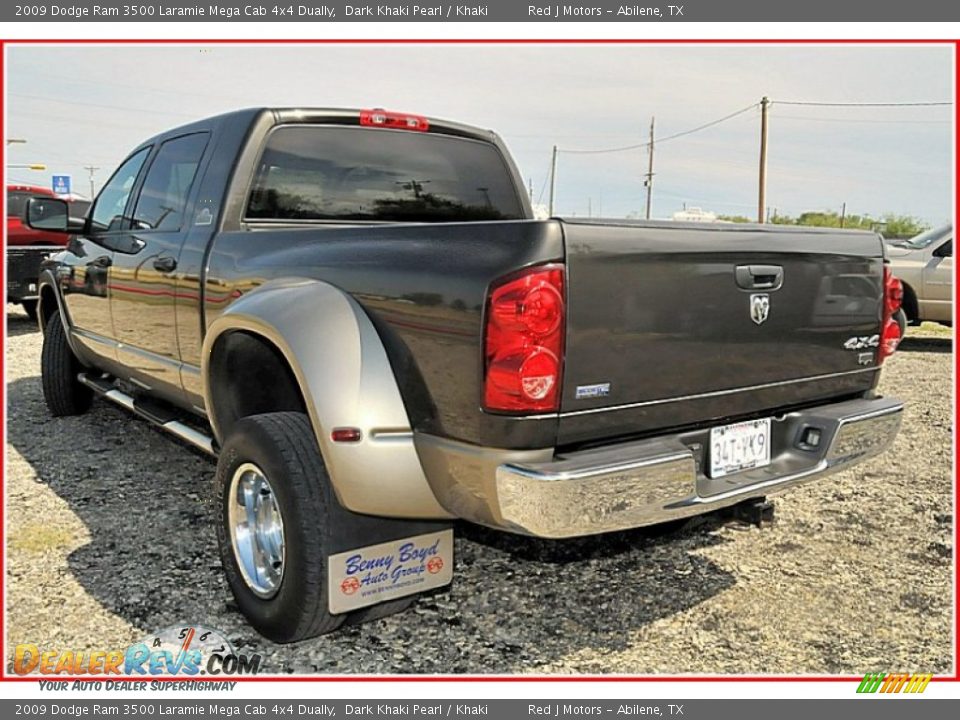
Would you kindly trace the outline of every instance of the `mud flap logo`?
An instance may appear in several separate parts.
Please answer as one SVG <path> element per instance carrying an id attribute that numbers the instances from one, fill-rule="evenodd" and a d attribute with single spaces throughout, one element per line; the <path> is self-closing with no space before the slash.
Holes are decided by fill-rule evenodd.
<path id="1" fill-rule="evenodd" d="M 452 581 L 453 558 L 453 530 L 416 536 L 356 549 L 330 556 L 328 564 L 328 591 L 330 613 L 337 614 L 349 611 L 446 585 Z"/>

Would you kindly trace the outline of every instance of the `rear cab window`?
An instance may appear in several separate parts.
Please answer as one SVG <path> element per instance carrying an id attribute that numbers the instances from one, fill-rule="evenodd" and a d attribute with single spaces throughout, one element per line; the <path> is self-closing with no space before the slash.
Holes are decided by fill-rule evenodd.
<path id="1" fill-rule="evenodd" d="M 288 125 L 275 128 L 270 134 L 254 173 L 254 183 L 246 206 L 245 219 L 256 221 L 410 222 L 444 222 L 523 219 L 523 211 L 508 165 L 495 145 L 477 140 L 439 134 L 342 126 Z"/>

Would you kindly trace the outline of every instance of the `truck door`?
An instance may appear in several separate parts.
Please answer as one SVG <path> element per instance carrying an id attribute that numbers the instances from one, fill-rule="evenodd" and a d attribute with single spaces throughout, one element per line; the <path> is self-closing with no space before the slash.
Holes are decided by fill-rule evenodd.
<path id="1" fill-rule="evenodd" d="M 952 236 L 934 249 L 922 272 L 924 312 L 922 316 L 929 319 L 939 321 L 950 321 L 952 317 L 953 262 L 952 247 Z"/>
<path id="2" fill-rule="evenodd" d="M 84 232 L 72 238 L 66 248 L 62 267 L 58 274 L 58 281 L 66 308 L 73 337 L 84 347 L 87 353 L 110 362 L 116 361 L 116 340 L 111 318 L 108 295 L 108 272 L 114 257 L 114 247 L 125 240 L 130 198 L 149 152 L 149 146 L 133 154 L 121 165 L 100 192 L 91 210 Z"/>
<path id="3" fill-rule="evenodd" d="M 175 308 L 178 260 L 188 225 L 183 219 L 194 179 L 208 139 L 208 133 L 200 132 L 171 138 L 161 144 L 148 168 L 132 212 L 129 246 L 116 249 L 110 271 L 111 310 L 118 343 L 118 359 L 129 380 L 171 400 L 182 399 L 180 376 L 181 360 L 177 341 Z"/>

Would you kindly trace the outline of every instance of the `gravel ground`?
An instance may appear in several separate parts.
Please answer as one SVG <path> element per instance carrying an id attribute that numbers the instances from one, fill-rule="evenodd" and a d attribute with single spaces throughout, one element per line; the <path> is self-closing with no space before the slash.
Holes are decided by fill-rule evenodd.
<path id="1" fill-rule="evenodd" d="M 952 596 L 953 517 L 951 458 L 951 388 L 952 344 L 950 334 L 928 325 L 912 330 L 901 351 L 886 364 L 881 389 L 907 401 L 905 425 L 892 451 L 860 467 L 778 497 L 776 523 L 759 530 L 713 515 L 667 537 L 639 531 L 569 542 L 541 542 L 459 525 L 454 586 L 421 599 L 404 614 L 292 646 L 271 645 L 250 629 L 236 609 L 221 574 L 208 502 L 214 467 L 211 461 L 101 400 L 83 417 L 52 420 L 45 411 L 39 381 L 40 336 L 19 311 L 8 308 L 6 507 L 7 555 L 7 659 L 18 642 L 77 649 L 121 648 L 158 629 L 190 621 L 222 629 L 241 651 L 262 653 L 264 671 L 272 673 L 686 673 L 861 674 L 867 671 L 952 672 Z"/>

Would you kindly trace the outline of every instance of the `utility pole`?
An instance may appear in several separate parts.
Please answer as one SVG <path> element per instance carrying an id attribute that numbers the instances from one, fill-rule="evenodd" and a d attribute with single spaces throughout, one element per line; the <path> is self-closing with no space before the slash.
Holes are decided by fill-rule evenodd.
<path id="1" fill-rule="evenodd" d="M 649 221 L 651 214 L 652 188 L 653 181 L 654 143 L 654 135 L 655 117 L 651 117 L 648 151 L 648 170 L 645 183 L 646 187 L 646 205 L 645 218 Z"/>
<path id="2" fill-rule="evenodd" d="M 768 113 L 770 102 L 768 98 L 764 96 L 761 101 L 761 141 L 760 148 L 759 181 L 758 222 L 765 223 L 766 189 L 767 161 L 768 129 Z"/>
<path id="3" fill-rule="evenodd" d="M 88 171 L 89 175 L 90 191 L 90 196 L 91 202 L 95 197 L 95 192 L 94 175 L 96 171 L 100 169 L 98 166 L 94 166 L 83 166 Z"/>
<path id="4" fill-rule="evenodd" d="M 558 152 L 558 148 L 555 144 L 553 147 L 550 177 L 549 210 L 549 214 L 552 218 L 554 214 L 557 166 Z"/>
<path id="5" fill-rule="evenodd" d="M 846 202 L 845 204 L 845 201 L 842 205 L 841 215 L 840 220 L 840 228 L 843 229 L 845 225 Z"/>

